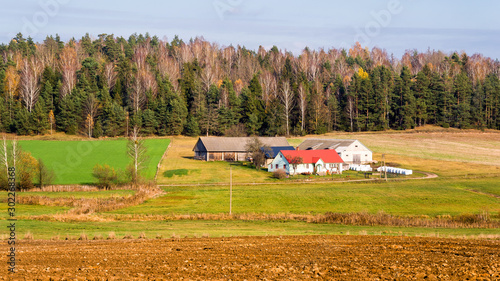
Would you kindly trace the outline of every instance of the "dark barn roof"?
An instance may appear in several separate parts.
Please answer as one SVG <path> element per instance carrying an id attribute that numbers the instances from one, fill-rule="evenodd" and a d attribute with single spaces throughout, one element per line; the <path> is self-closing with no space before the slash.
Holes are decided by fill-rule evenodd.
<path id="1" fill-rule="evenodd" d="M 200 137 L 198 141 L 193 150 L 199 149 L 203 147 L 209 152 L 247 152 L 246 148 L 248 143 L 252 141 L 253 137 Z M 285 137 L 258 137 L 259 141 L 265 146 L 289 146 L 289 144 Z M 202 146 L 197 145 L 201 142 Z"/>
<path id="2" fill-rule="evenodd" d="M 278 153 L 282 150 L 287 150 L 285 151 L 294 150 L 296 149 L 292 146 L 273 146 L 268 148 L 271 150 L 265 151 L 265 154 L 266 158 L 271 159 L 275 158 Z M 264 150 L 264 146 L 260 149 Z"/>

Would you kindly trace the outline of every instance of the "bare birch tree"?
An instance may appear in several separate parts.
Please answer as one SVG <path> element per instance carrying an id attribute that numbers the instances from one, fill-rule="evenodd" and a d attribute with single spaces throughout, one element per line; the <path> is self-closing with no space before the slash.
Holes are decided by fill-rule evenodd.
<path id="1" fill-rule="evenodd" d="M 32 111 L 35 105 L 38 100 L 40 92 L 40 78 L 43 68 L 43 66 L 40 61 L 33 56 L 29 59 L 24 60 L 21 69 L 21 78 L 20 85 L 21 89 L 20 93 L 23 101 L 27 110 L 30 112 Z"/>
<path id="2" fill-rule="evenodd" d="M 8 177 L 8 170 L 9 166 L 8 155 L 8 146 L 7 139 L 5 135 L 3 135 L 2 140 L 2 144 L 0 147 L 1 148 L 0 155 L 0 163 L 5 169 L 6 174 L 5 175 L 7 179 Z"/>
<path id="3" fill-rule="evenodd" d="M 298 103 L 300 112 L 301 122 L 301 130 L 304 131 L 305 129 L 305 116 L 307 104 L 307 94 L 302 83 L 299 87 L 298 90 Z"/>
<path id="4" fill-rule="evenodd" d="M 291 91 L 290 84 L 288 81 L 284 81 L 280 93 L 280 99 L 284 107 L 284 111 L 286 123 L 286 135 L 289 136 L 289 121 L 291 112 L 293 108 L 293 92 Z"/>
<path id="5" fill-rule="evenodd" d="M 85 101 L 84 105 L 85 123 L 86 134 L 87 134 L 89 138 L 92 138 L 93 129 L 94 127 L 95 119 L 98 113 L 98 102 L 94 95 L 93 94 L 89 94 L 89 95 Z"/>
<path id="6" fill-rule="evenodd" d="M 76 73 L 80 66 L 77 56 L 77 53 L 75 49 L 69 46 L 65 46 L 61 52 L 59 62 L 59 68 L 61 72 L 62 76 L 61 98 L 63 98 L 69 94 L 70 94 L 73 89 L 76 85 L 77 77 Z"/>
<path id="7" fill-rule="evenodd" d="M 127 152 L 128 156 L 132 159 L 132 162 L 130 170 L 132 182 L 137 185 L 140 180 L 140 173 L 146 166 L 148 158 L 147 153 L 147 149 L 145 145 L 144 141 L 139 135 L 140 128 L 135 125 L 128 140 L 127 148 Z"/>

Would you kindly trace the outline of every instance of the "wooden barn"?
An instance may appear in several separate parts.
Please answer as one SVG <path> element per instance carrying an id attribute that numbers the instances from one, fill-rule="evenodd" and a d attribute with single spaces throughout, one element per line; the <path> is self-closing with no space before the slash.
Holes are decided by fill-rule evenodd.
<path id="1" fill-rule="evenodd" d="M 248 156 L 247 144 L 252 141 L 253 137 L 200 137 L 197 142 L 193 150 L 195 154 L 194 158 L 198 160 L 213 161 L 245 161 Z M 289 144 L 285 137 L 258 137 L 259 141 L 265 146 L 289 146 Z"/>
<path id="2" fill-rule="evenodd" d="M 299 150 L 335 150 L 345 163 L 350 164 L 364 164 L 369 163 L 373 161 L 372 156 L 372 151 L 360 142 L 358 140 L 346 139 L 307 139 L 296 148 Z"/>

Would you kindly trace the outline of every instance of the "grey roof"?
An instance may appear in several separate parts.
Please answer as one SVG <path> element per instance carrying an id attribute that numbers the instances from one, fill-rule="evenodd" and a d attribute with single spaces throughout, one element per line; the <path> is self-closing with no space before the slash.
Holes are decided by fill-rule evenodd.
<path id="1" fill-rule="evenodd" d="M 292 146 L 273 146 L 269 148 L 271 149 L 267 151 L 265 151 L 265 157 L 269 159 L 274 159 L 282 149 L 283 150 L 287 151 L 294 150 L 296 149 Z M 264 147 L 261 147 L 261 150 L 264 150 Z"/>
<path id="2" fill-rule="evenodd" d="M 333 149 L 337 151 L 341 151 L 343 150 L 358 140 L 348 139 L 307 139 L 301 143 L 297 148 L 299 149 L 297 150 L 316 150 L 329 149 Z M 366 146 L 363 145 L 365 148 L 369 150 Z"/>
<path id="3" fill-rule="evenodd" d="M 247 143 L 249 143 L 254 137 L 200 137 L 197 144 L 193 150 L 195 150 L 200 141 L 208 152 L 246 152 Z M 289 146 L 289 144 L 285 137 L 258 137 L 259 141 L 265 146 Z"/>

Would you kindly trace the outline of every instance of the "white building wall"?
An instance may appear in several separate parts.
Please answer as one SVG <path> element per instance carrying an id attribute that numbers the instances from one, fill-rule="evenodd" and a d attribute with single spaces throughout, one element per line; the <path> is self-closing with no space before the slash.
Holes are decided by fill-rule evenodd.
<path id="1" fill-rule="evenodd" d="M 355 155 L 359 155 L 359 157 L 361 164 L 369 163 L 373 161 L 372 154 L 372 152 L 362 144 L 358 141 L 354 141 L 350 146 L 342 148 L 341 151 L 337 151 L 343 160 L 347 163 L 354 163 L 354 159 Z"/>

